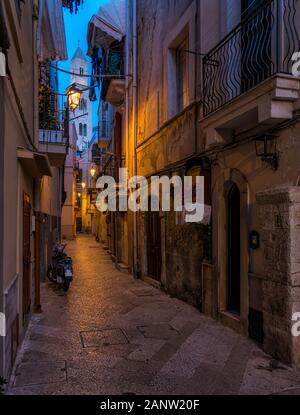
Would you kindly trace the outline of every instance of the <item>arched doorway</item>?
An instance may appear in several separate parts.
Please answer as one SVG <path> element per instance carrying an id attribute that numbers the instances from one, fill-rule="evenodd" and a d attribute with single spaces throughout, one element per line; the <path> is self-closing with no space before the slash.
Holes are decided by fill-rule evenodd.
<path id="1" fill-rule="evenodd" d="M 241 194 L 237 185 L 233 183 L 229 190 L 227 198 L 227 311 L 240 315 L 241 305 L 241 228 L 241 220 L 240 216 L 241 206 Z"/>

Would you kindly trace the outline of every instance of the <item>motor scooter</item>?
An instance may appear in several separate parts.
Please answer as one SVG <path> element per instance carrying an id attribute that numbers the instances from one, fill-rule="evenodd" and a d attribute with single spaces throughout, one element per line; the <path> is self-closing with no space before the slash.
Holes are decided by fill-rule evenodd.
<path id="1" fill-rule="evenodd" d="M 65 292 L 69 291 L 70 284 L 73 280 L 73 263 L 71 258 L 66 255 L 65 251 L 67 244 L 57 244 L 53 251 L 52 257 L 52 261 L 48 268 L 47 274 L 48 280 L 62 287 Z"/>

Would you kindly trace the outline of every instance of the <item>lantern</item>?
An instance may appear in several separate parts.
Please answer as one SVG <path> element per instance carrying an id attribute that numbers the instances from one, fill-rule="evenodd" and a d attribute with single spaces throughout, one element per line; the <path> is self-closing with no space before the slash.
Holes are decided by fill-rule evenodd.
<path id="1" fill-rule="evenodd" d="M 79 106 L 82 93 L 80 89 L 74 84 L 72 84 L 68 89 L 66 93 L 66 94 L 68 98 L 68 105 L 70 109 L 70 110 L 74 112 L 78 107 Z"/>
<path id="2" fill-rule="evenodd" d="M 269 163 L 274 170 L 278 170 L 279 164 L 279 157 L 277 149 L 277 137 L 273 135 L 269 135 L 267 134 L 255 139 L 256 155 L 264 162 Z"/>
<path id="3" fill-rule="evenodd" d="M 95 167 L 92 167 L 90 171 L 90 174 L 92 178 L 94 178 L 96 173 L 96 171 Z"/>

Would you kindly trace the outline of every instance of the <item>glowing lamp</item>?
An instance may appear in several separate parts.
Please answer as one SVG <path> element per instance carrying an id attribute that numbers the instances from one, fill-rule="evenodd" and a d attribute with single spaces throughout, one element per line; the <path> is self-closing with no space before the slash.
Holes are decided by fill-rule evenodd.
<path id="1" fill-rule="evenodd" d="M 95 167 L 92 167 L 90 171 L 91 177 L 94 178 L 96 173 L 96 171 Z"/>
<path id="2" fill-rule="evenodd" d="M 73 84 L 68 88 L 68 89 L 66 93 L 68 100 L 68 105 L 70 109 L 70 110 L 74 112 L 78 107 L 79 106 L 82 93 L 80 89 L 75 86 L 77 85 Z"/>

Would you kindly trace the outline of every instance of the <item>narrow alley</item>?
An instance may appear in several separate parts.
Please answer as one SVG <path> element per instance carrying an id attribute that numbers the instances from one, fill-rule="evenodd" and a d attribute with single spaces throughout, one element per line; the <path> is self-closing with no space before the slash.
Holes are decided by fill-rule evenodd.
<path id="1" fill-rule="evenodd" d="M 82 236 L 69 244 L 67 250 L 74 260 L 75 277 L 70 291 L 65 295 L 46 282 L 42 288 L 43 313 L 32 318 L 25 340 L 18 355 L 9 390 L 9 394 L 34 394 L 41 395 L 73 394 L 77 395 L 90 394 L 147 394 L 259 394 L 300 393 L 300 374 L 273 361 L 249 340 L 240 336 L 209 318 L 203 316 L 194 308 L 176 299 L 169 297 L 160 291 L 115 269 L 106 251 L 89 236 Z"/>

